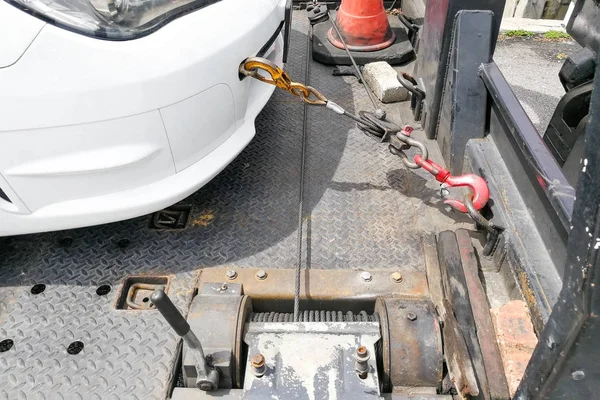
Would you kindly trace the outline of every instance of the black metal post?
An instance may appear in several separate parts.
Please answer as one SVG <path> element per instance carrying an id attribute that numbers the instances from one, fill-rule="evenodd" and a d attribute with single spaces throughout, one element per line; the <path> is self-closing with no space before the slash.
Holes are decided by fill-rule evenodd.
<path id="1" fill-rule="evenodd" d="M 492 53 L 495 45 L 506 0 L 428 0 L 426 5 L 424 25 L 420 33 L 420 41 L 417 62 L 415 69 L 415 75 L 421 88 L 425 88 L 426 98 L 422 120 L 422 124 L 428 138 L 433 139 L 437 136 L 443 90 L 448 68 L 453 29 L 457 13 L 462 10 L 473 10 L 492 11 L 494 15 L 492 33 Z"/>
<path id="2" fill-rule="evenodd" d="M 493 23 L 494 14 L 490 11 L 464 10 L 457 13 L 456 20 L 454 26 L 448 72 L 444 84 L 444 90 L 441 106 L 439 126 L 437 140 L 445 162 L 451 173 L 457 175 L 462 173 L 466 144 L 471 138 L 483 138 L 485 134 L 486 120 L 487 92 L 484 84 L 478 76 L 478 69 L 481 64 L 490 62 L 492 55 Z"/>

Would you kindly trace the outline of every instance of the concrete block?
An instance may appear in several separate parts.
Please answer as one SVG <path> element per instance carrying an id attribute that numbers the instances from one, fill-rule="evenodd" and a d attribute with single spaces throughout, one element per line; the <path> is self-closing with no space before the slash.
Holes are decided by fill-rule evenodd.
<path id="1" fill-rule="evenodd" d="M 408 97 L 408 91 L 400 83 L 397 78 L 397 73 L 391 65 L 386 62 L 382 61 L 366 64 L 363 70 L 363 76 L 366 83 L 379 99 L 383 103 L 392 103 L 406 100 Z"/>
<path id="2" fill-rule="evenodd" d="M 497 308 L 491 309 L 492 318 L 495 328 L 497 341 L 502 360 L 511 398 L 513 397 L 518 386 L 522 378 L 530 358 L 537 343 L 537 340 L 526 303 L 519 300 L 513 300 Z"/>

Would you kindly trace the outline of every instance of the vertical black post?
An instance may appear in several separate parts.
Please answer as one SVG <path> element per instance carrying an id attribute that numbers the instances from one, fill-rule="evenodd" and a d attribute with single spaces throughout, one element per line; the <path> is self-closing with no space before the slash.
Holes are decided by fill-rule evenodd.
<path id="1" fill-rule="evenodd" d="M 453 27 L 456 15 L 460 10 L 475 10 L 490 11 L 494 12 L 492 35 L 492 52 L 495 45 L 506 0 L 427 0 L 424 23 L 420 36 L 420 41 L 415 74 L 421 87 L 425 87 L 426 97 L 424 111 L 422 119 L 422 124 L 428 138 L 433 139 L 437 136 L 437 131 L 444 83 L 448 67 Z"/>
<path id="2" fill-rule="evenodd" d="M 494 16 L 491 11 L 483 11 L 465 10 L 457 13 L 450 50 L 448 72 L 445 79 L 443 97 L 442 97 L 437 140 L 445 162 L 451 173 L 457 175 L 462 173 L 464 157 L 467 141 L 472 138 L 482 138 L 485 134 L 487 111 L 487 92 L 484 84 L 478 75 L 480 64 L 491 62 L 492 54 L 493 20 Z"/>
<path id="3" fill-rule="evenodd" d="M 590 107 L 591 119 L 586 131 L 585 144 L 572 219 L 572 226 L 568 239 L 566 263 L 563 280 L 563 287 L 530 361 L 516 395 L 515 399 L 552 399 L 556 398 L 585 399 L 597 398 L 600 391 L 600 261 L 599 256 L 600 246 L 600 61 L 596 66 L 594 87 Z"/>

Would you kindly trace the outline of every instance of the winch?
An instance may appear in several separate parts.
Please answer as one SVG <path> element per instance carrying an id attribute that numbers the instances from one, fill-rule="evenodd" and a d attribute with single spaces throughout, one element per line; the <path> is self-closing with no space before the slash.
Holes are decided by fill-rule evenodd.
<path id="1" fill-rule="evenodd" d="M 301 278 L 300 312 L 296 321 L 292 312 L 294 292 L 293 287 L 294 270 L 206 269 L 198 282 L 198 294 L 194 297 L 186 320 L 179 312 L 163 289 L 157 289 L 149 299 L 183 339 L 181 363 L 176 373 L 181 374 L 180 387 L 174 388 L 173 399 L 252 399 L 256 398 L 297 399 L 394 399 L 392 392 L 403 395 L 418 394 L 434 397 L 442 381 L 443 354 L 439 324 L 428 292 L 425 274 L 415 272 L 306 270 Z"/>

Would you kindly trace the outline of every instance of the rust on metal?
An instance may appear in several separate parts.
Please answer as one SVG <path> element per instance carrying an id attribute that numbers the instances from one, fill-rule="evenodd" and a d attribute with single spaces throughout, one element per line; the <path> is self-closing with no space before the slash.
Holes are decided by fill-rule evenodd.
<path id="1" fill-rule="evenodd" d="M 392 282 L 389 270 L 369 271 L 372 277 L 370 282 L 366 283 L 361 277 L 361 271 L 333 270 L 307 270 L 302 273 L 300 298 L 320 301 L 335 300 L 348 300 L 352 299 L 373 300 L 380 296 L 398 297 L 414 299 L 423 299 L 430 298 L 425 274 L 421 272 L 407 271 L 402 272 L 402 285 Z M 244 294 L 249 295 L 254 299 L 269 300 L 293 300 L 294 293 L 295 269 L 262 269 L 269 278 L 262 280 L 257 280 L 256 275 L 261 269 L 224 267 L 226 268 L 211 268 L 203 269 L 200 277 L 198 286 L 201 290 L 205 283 L 214 282 L 223 282 L 229 269 L 238 273 L 235 282 L 243 285 Z"/>
<path id="2" fill-rule="evenodd" d="M 391 280 L 395 283 L 401 283 L 403 280 L 402 274 L 398 272 L 395 272 L 390 275 Z"/>
<path id="3" fill-rule="evenodd" d="M 265 362 L 264 356 L 261 354 L 257 354 L 253 356 L 252 355 L 251 362 L 252 366 L 258 368 L 263 366 Z"/>
<path id="4" fill-rule="evenodd" d="M 468 351 L 467 346 L 457 321 L 452 311 L 452 307 L 447 299 L 443 299 L 444 307 L 447 311 L 445 317 L 443 333 L 445 356 L 450 377 L 456 388 L 461 399 L 465 399 L 469 396 L 479 396 L 479 390 L 473 366 Z"/>
<path id="5" fill-rule="evenodd" d="M 476 329 L 488 383 L 489 394 L 492 399 L 509 399 L 508 389 L 501 357 L 495 338 L 496 338 L 495 332 L 490 313 L 490 308 L 487 297 L 478 275 L 478 262 L 468 232 L 463 229 L 458 229 L 456 233 L 457 242 L 459 247 L 462 264 Z"/>
<path id="6" fill-rule="evenodd" d="M 438 258 L 437 245 L 436 236 L 432 233 L 425 233 L 422 238 L 426 270 L 427 281 L 431 299 L 442 321 L 444 317 L 443 298 L 444 296 L 440 266 Z"/>
<path id="7" fill-rule="evenodd" d="M 170 275 L 143 274 L 127 276 L 123 281 L 119 294 L 116 298 L 114 305 L 116 309 L 120 310 L 137 311 L 152 310 L 154 306 L 149 300 L 150 296 L 156 289 L 161 288 L 168 294 L 171 281 L 173 277 Z"/>
<path id="8" fill-rule="evenodd" d="M 534 291 L 530 286 L 529 279 L 525 271 L 520 269 L 516 269 L 516 273 L 524 300 L 525 300 L 531 313 L 532 321 L 534 324 L 534 326 L 538 332 L 542 331 L 544 324 L 543 319 L 538 310 L 539 305 Z"/>
<path id="9" fill-rule="evenodd" d="M 384 347 L 382 351 L 382 372 L 380 377 L 384 385 L 384 391 L 395 387 L 436 387 L 441 383 L 443 376 L 443 357 L 441 336 L 438 321 L 432 303 L 428 300 L 414 300 L 394 298 L 379 298 L 376 303 L 375 312 L 379 314 Z M 414 320 L 407 318 L 408 314 L 413 314 Z"/>
<path id="10" fill-rule="evenodd" d="M 252 302 L 250 296 L 244 295 L 241 300 L 237 316 L 233 347 L 234 351 L 233 356 L 235 374 L 234 377 L 234 387 L 239 388 L 243 388 L 243 378 L 245 369 L 244 348 L 243 334 L 245 324 L 252 310 Z"/>
<path id="11" fill-rule="evenodd" d="M 263 355 L 259 353 L 252 356 L 250 361 L 251 363 L 252 374 L 259 378 L 263 376 L 265 376 L 264 375 L 266 371 L 265 359 Z"/>

